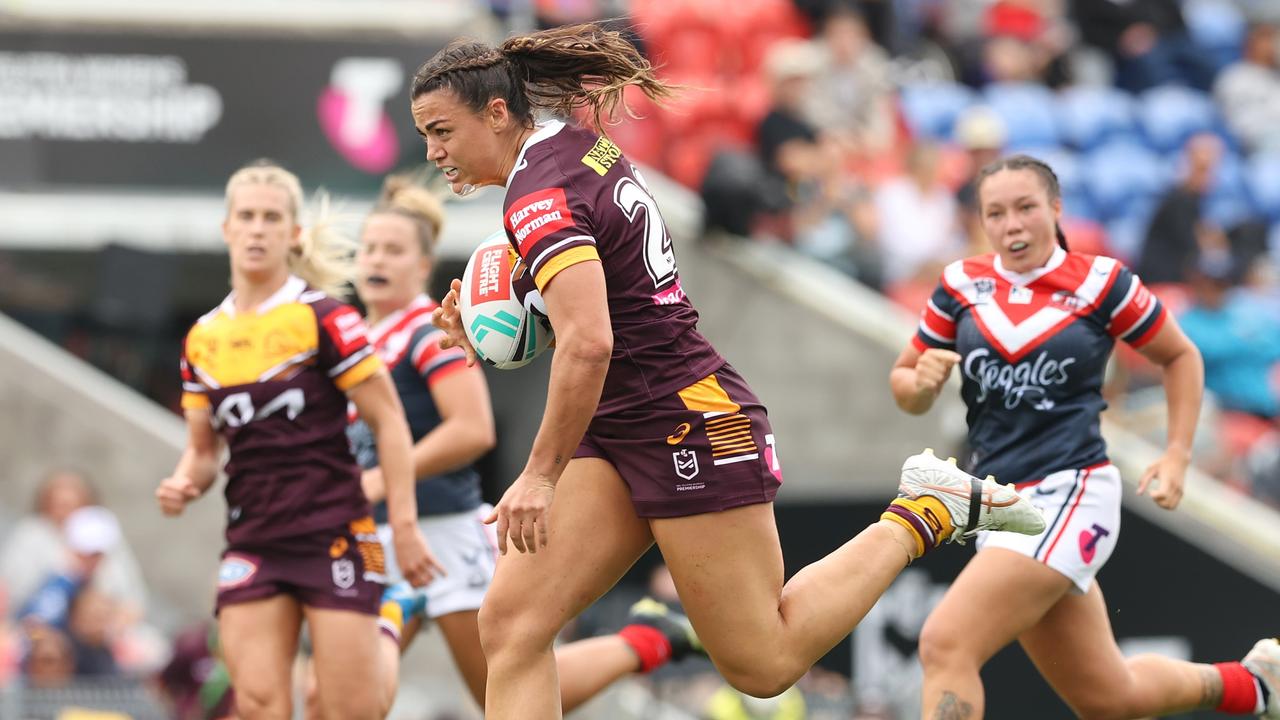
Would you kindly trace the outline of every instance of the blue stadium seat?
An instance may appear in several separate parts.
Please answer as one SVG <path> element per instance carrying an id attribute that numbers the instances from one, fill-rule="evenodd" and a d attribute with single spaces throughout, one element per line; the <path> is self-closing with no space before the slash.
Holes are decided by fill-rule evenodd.
<path id="1" fill-rule="evenodd" d="M 1197 132 L 1214 131 L 1217 127 L 1217 114 L 1211 98 L 1206 94 L 1191 88 L 1174 85 L 1164 85 L 1144 92 L 1138 99 L 1138 112 L 1144 134 L 1152 148 L 1160 152 L 1172 152 L 1180 148 L 1189 137 Z"/>
<path id="2" fill-rule="evenodd" d="M 1182 11 L 1193 41 L 1207 52 L 1219 68 L 1240 58 L 1247 21 L 1240 9 L 1230 0 L 1185 0 Z"/>
<path id="3" fill-rule="evenodd" d="M 1257 153 L 1250 158 L 1245 171 L 1247 189 L 1255 210 L 1272 222 L 1280 222 L 1280 150 L 1267 153 Z"/>
<path id="4" fill-rule="evenodd" d="M 1045 162 L 1051 167 L 1058 178 L 1065 206 L 1068 198 L 1078 199 L 1085 197 L 1086 191 L 1083 172 L 1079 155 L 1067 148 L 1060 146 L 1050 146 L 1048 147 L 1029 147 L 1012 149 L 1009 151 L 1029 155 Z M 1067 205 L 1066 212 L 1079 216 L 1079 213 L 1073 212 L 1071 206 Z M 1088 209 L 1092 208 L 1092 202 L 1086 199 Z"/>
<path id="5" fill-rule="evenodd" d="M 1132 138 L 1138 132 L 1132 96 L 1116 88 L 1110 87 L 1080 85 L 1068 88 L 1059 95 L 1057 103 L 1058 121 L 1065 141 L 1080 150 L 1088 151 L 1107 141 L 1123 138 Z"/>
<path id="6" fill-rule="evenodd" d="M 914 135 L 933 139 L 950 140 L 956 118 L 966 109 L 975 103 L 977 98 L 973 90 L 961 85 L 946 83 L 928 83 L 903 87 L 900 96 L 901 108 L 907 123 Z"/>
<path id="7" fill-rule="evenodd" d="M 1138 144 L 1127 142 L 1112 142 L 1098 147 L 1087 155 L 1081 163 L 1085 185 L 1102 219 L 1110 221 L 1132 212 L 1140 204 L 1153 202 L 1169 184 L 1173 177 L 1167 164 L 1148 148 Z"/>
<path id="8" fill-rule="evenodd" d="M 986 86 L 984 93 L 986 101 L 1005 123 L 1007 128 L 1007 145 L 1012 146 L 1050 146 L 1059 144 L 1058 122 L 1055 113 L 1055 98 L 1052 92 L 1042 85 L 1026 83 L 999 83 Z"/>

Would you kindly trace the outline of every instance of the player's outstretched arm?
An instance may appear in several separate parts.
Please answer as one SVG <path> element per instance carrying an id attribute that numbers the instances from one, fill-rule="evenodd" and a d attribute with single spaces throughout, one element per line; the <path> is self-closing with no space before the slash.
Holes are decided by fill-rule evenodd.
<path id="1" fill-rule="evenodd" d="M 1199 352 L 1182 331 L 1173 317 L 1169 315 L 1151 340 L 1140 348 L 1140 352 L 1152 362 L 1161 367 L 1167 407 L 1167 433 L 1166 450 L 1159 460 L 1146 469 L 1139 483 L 1138 493 L 1143 494 L 1150 488 L 1151 498 L 1164 509 L 1175 509 L 1182 498 L 1186 470 L 1190 462 L 1195 430 L 1201 407 L 1204 384 L 1203 361 Z"/>
<path id="2" fill-rule="evenodd" d="M 908 344 L 900 354 L 890 374 L 891 390 L 900 409 L 911 414 L 924 414 L 929 410 L 949 377 L 954 366 L 962 357 L 954 351 L 930 347 L 922 353 L 913 344 Z"/>
<path id="3" fill-rule="evenodd" d="M 542 292 L 558 341 L 551 367 L 546 408 L 525 468 L 505 494 L 488 521 L 496 522 L 500 551 L 505 554 L 508 538 L 519 552 L 535 552 L 547 543 L 547 513 L 553 497 L 555 486 L 581 440 L 599 402 L 613 349 L 613 337 L 602 265 L 597 261 L 586 261 L 569 266 L 555 275 Z"/>
<path id="4" fill-rule="evenodd" d="M 429 548 L 417 522 L 418 513 L 410 451 L 411 436 L 398 395 L 386 370 L 382 369 L 347 391 L 348 397 L 355 406 L 360 416 L 369 426 L 375 438 L 387 502 L 388 520 L 392 530 L 397 559 L 404 577 L 416 588 L 425 585 L 436 575 L 444 575 L 444 570 Z"/>
<path id="5" fill-rule="evenodd" d="M 185 416 L 188 432 L 187 445 L 172 475 L 162 480 L 154 494 L 163 513 L 170 516 L 180 515 L 188 503 L 201 497 L 215 482 L 219 466 L 221 443 L 211 424 L 211 412 L 208 408 L 186 409 Z"/>

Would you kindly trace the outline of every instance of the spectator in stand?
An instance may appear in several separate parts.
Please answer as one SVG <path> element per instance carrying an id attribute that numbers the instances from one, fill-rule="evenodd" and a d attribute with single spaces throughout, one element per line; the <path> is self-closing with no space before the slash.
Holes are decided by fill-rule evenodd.
<path id="1" fill-rule="evenodd" d="M 51 574 L 68 571 L 74 563 L 74 554 L 68 546 L 64 525 L 71 514 L 82 507 L 97 504 L 96 495 L 86 476 L 78 471 L 63 468 L 50 471 L 39 485 L 36 494 L 34 513 L 19 520 L 5 540 L 0 556 L 0 581 L 8 587 L 10 607 L 14 609 L 23 607 L 38 588 Z M 132 618 L 141 618 L 145 610 L 146 588 L 138 565 L 128 545 L 121 539 L 107 553 L 94 573 L 94 587 L 119 603 L 122 614 Z"/>
<path id="2" fill-rule="evenodd" d="M 170 662 L 158 673 L 157 680 L 162 694 L 170 703 L 172 717 L 176 720 L 222 720 L 234 717 L 234 694 L 231 687 L 229 674 L 221 656 L 216 623 L 201 622 L 184 630 L 174 641 Z"/>
<path id="3" fill-rule="evenodd" d="M 1214 95 L 1230 129 L 1250 151 L 1269 150 L 1280 150 L 1280 26 L 1276 22 L 1259 20 L 1251 23 L 1247 32 L 1242 59 L 1224 69 L 1214 85 Z"/>
<path id="4" fill-rule="evenodd" d="M 954 140 L 966 151 L 967 161 L 965 179 L 956 192 L 956 200 L 959 210 L 960 222 L 970 247 L 969 254 L 980 254 L 988 245 L 980 220 L 976 187 L 976 177 L 979 170 L 998 158 L 1006 142 L 1007 130 L 1003 120 L 991 108 L 984 106 L 975 106 L 966 110 L 957 120 Z M 919 307 L 923 302 L 909 306 Z"/>
<path id="5" fill-rule="evenodd" d="M 73 680 L 75 672 L 75 660 L 71 645 L 66 635 L 59 631 L 49 628 L 39 627 L 30 633 L 28 639 L 28 649 L 22 664 L 23 675 L 26 683 L 32 688 L 56 688 L 65 686 Z"/>
<path id="6" fill-rule="evenodd" d="M 782 41 L 771 50 L 766 62 L 766 70 L 772 85 L 773 106 L 757 128 L 761 157 L 775 184 L 787 199 L 783 222 L 778 234 L 790 241 L 802 252 L 832 265 L 872 286 L 879 286 L 878 259 L 870 240 L 873 230 L 873 212 L 868 196 L 853 177 L 843 172 L 840 147 L 811 126 L 806 114 L 806 102 L 812 91 L 812 79 L 822 63 L 819 51 L 808 41 Z"/>
<path id="7" fill-rule="evenodd" d="M 1183 330 L 1199 350 L 1204 360 L 1206 386 L 1216 397 L 1222 408 L 1273 420 L 1280 416 L 1280 395 L 1273 381 L 1280 355 L 1280 325 L 1250 295 L 1232 291 L 1238 275 L 1229 251 L 1219 250 L 1202 254 L 1192 274 L 1193 304 L 1178 318 Z"/>
<path id="8" fill-rule="evenodd" d="M 77 509 L 69 515 L 63 525 L 65 545 L 69 552 L 67 561 L 58 569 L 46 575 L 18 612 L 18 618 L 23 624 L 33 622 L 62 630 L 68 628 L 74 599 L 82 590 L 93 582 L 104 557 L 120 540 L 119 523 L 111 512 L 99 506 L 90 506 Z"/>
<path id="9" fill-rule="evenodd" d="M 1073 11 L 1084 42 L 1099 48 L 1115 60 L 1117 85 L 1130 92 L 1139 92 L 1161 84 L 1181 82 L 1208 92 L 1213 80 L 1215 68 L 1205 53 L 1197 48 L 1189 35 L 1179 0 L 1074 0 Z"/>
<path id="10" fill-rule="evenodd" d="M 909 151 L 906 160 L 906 175 L 886 182 L 877 189 L 874 199 L 878 232 L 878 244 L 883 262 L 885 286 L 892 293 L 892 285 L 911 282 L 923 276 L 934 279 L 945 264 L 962 256 L 965 248 L 958 222 L 957 204 L 954 196 L 940 179 L 940 154 L 938 146 L 919 140 Z"/>
<path id="11" fill-rule="evenodd" d="M 1058 87 L 1067 81 L 1064 54 L 1070 47 L 1073 37 L 1061 13 L 1060 4 L 1041 0 L 998 0 L 984 8 L 981 24 L 984 41 L 981 46 L 981 67 L 974 80 L 981 82 L 1036 82 Z"/>
<path id="12" fill-rule="evenodd" d="M 896 131 L 889 56 L 871 38 L 864 18 L 853 6 L 840 4 L 833 7 L 824 19 L 818 36 L 821 61 L 806 101 L 808 115 L 819 129 L 854 154 L 877 154 L 890 149 L 896 138 Z"/>
<path id="13" fill-rule="evenodd" d="M 1135 271 L 1149 284 L 1186 282 L 1190 270 L 1202 250 L 1227 247 L 1227 239 L 1222 231 L 1205 220 L 1202 213 L 1202 199 L 1211 187 L 1223 150 L 1221 141 L 1212 134 L 1204 133 L 1191 137 L 1184 147 L 1185 174 L 1180 184 L 1171 188 L 1162 199 L 1150 223 Z"/>

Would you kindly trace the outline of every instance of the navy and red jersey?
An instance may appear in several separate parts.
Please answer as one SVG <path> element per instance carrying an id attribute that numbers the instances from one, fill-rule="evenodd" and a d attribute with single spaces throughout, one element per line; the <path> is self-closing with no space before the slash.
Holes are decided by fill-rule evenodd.
<path id="1" fill-rule="evenodd" d="M 599 260 L 607 282 L 607 298 L 614 337 L 612 358 L 597 411 L 601 416 L 667 396 L 704 378 L 724 364 L 724 360 L 696 329 L 698 315 L 681 287 L 671 239 L 654 200 L 635 168 L 608 139 L 557 121 L 542 125 L 526 142 L 508 179 L 504 207 L 504 228 L 513 247 L 528 266 L 539 290 L 544 290 L 558 272 L 579 262 Z"/>
<path id="2" fill-rule="evenodd" d="M 1101 393 L 1105 368 L 1117 338 L 1139 348 L 1155 336 L 1167 316 L 1161 303 L 1128 268 L 1114 258 L 1056 250 L 1046 266 L 1024 274 L 1005 271 L 994 253 L 948 264 L 923 314 L 912 344 L 922 352 L 929 348 L 953 349 L 963 357 L 957 367 L 962 379 L 962 397 L 968 408 L 969 471 L 977 475 L 994 474 L 1001 483 L 1034 481 L 1058 470 L 1087 467 L 1106 460 L 1106 448 L 1100 432 L 1100 413 L 1107 407 Z"/>
<path id="3" fill-rule="evenodd" d="M 212 426 L 227 442 L 230 453 L 225 494 L 228 509 L 227 542 L 233 545 L 254 545 L 342 526 L 371 512 L 360 485 L 360 469 L 352 456 L 345 433 L 347 421 L 345 392 L 378 372 L 383 366 L 367 340 L 364 322 L 355 309 L 308 287 L 302 279 L 292 276 L 282 288 L 253 312 L 237 313 L 231 296 L 195 324 L 186 337 L 181 365 L 184 409 L 210 409 Z"/>
<path id="4" fill-rule="evenodd" d="M 381 320 L 369 330 L 369 339 L 389 371 L 402 403 L 414 443 L 418 442 L 441 423 L 442 418 L 431 394 L 432 387 L 443 378 L 466 369 L 465 352 L 460 348 L 440 349 L 439 344 L 446 334 L 431 324 L 431 313 L 438 305 L 425 295 L 419 295 L 412 303 Z M 431 477 L 417 478 L 416 490 L 419 515 L 423 517 L 472 511 L 481 504 L 480 477 L 470 465 Z M 366 469 L 378 466 L 377 447 L 369 425 L 352 414 L 348 435 L 358 463 Z M 374 507 L 376 521 L 381 522 L 388 520 L 384 501 Z"/>

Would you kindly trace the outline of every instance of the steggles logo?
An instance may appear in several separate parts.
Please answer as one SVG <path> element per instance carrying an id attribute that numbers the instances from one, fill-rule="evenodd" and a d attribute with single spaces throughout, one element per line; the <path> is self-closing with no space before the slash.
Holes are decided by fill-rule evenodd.
<path id="1" fill-rule="evenodd" d="M 977 383 L 980 388 L 976 402 L 983 402 L 993 391 L 1004 395 L 1006 409 L 1014 409 L 1025 399 L 1036 404 L 1032 406 L 1037 410 L 1048 410 L 1054 408 L 1054 401 L 1047 397 L 1047 388 L 1068 383 L 1067 367 L 1075 363 L 1076 359 L 1071 357 L 1060 360 L 1049 359 L 1047 352 L 1041 352 L 1034 361 L 1023 361 L 1016 364 L 1008 364 L 998 358 L 990 357 L 989 349 L 981 348 L 971 352 L 965 360 L 963 368 L 965 376 Z"/>

